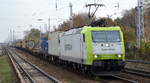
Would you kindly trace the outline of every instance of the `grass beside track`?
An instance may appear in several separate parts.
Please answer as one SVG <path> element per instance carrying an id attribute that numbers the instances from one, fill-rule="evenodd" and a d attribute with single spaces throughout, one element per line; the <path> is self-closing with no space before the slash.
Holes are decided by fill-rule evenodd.
<path id="1" fill-rule="evenodd" d="M 17 83 L 17 80 L 15 75 L 16 75 L 10 63 L 10 61 L 8 57 L 9 56 L 0 56 L 0 83 Z"/>

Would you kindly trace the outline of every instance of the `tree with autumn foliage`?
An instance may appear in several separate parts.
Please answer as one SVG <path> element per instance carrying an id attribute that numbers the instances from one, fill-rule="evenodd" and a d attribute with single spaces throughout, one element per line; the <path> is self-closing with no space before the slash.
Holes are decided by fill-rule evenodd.
<path id="1" fill-rule="evenodd" d="M 25 34 L 25 38 L 23 39 L 34 39 L 39 40 L 40 38 L 40 31 L 37 29 L 33 29 L 35 28 L 31 29 L 30 31 L 26 31 L 24 32 Z"/>
<path id="2" fill-rule="evenodd" d="M 132 36 L 131 36 L 124 38 L 128 40 L 126 41 L 130 40 L 131 41 L 130 39 L 134 39 L 135 41 L 135 38 L 129 38 L 132 37 L 136 37 L 134 36 L 133 35 L 134 34 L 135 36 L 136 26 L 136 18 L 135 20 L 136 16 L 136 13 L 135 8 L 132 9 L 124 11 L 124 13 L 122 17 L 123 18 L 119 18 L 115 19 L 115 21 L 117 24 L 118 25 L 124 28 L 127 28 L 123 30 L 126 34 L 127 33 L 126 35 L 125 33 L 125 36 L 131 34 L 132 33 Z M 150 17 L 150 0 L 145 0 L 144 13 L 144 23 L 145 35 L 144 33 L 146 41 L 146 42 L 150 42 L 150 33 L 149 35 L 150 29 L 150 19 L 149 21 Z M 127 32 L 129 31 L 133 31 L 134 32 Z M 129 30 L 126 29 L 131 29 Z"/>
<path id="3" fill-rule="evenodd" d="M 129 10 L 125 10 L 123 14 L 122 18 L 119 18 L 115 19 L 115 21 L 117 24 L 118 25 L 122 27 L 131 28 L 136 28 L 136 24 L 135 21 L 136 23 L 135 19 L 136 21 L 135 17 L 136 13 L 135 15 L 135 9 L 131 9 Z"/>
<path id="4" fill-rule="evenodd" d="M 65 21 L 57 27 L 59 28 L 55 30 L 57 31 L 66 31 L 74 27 L 79 28 L 90 24 L 90 20 L 87 13 L 78 13 L 80 14 L 75 14 L 72 16 L 73 22 L 73 27 L 70 27 L 70 20 Z M 95 21 L 95 17 L 96 18 L 94 15 L 93 21 Z"/>
<path id="5" fill-rule="evenodd" d="M 102 26 L 100 27 L 106 26 L 106 27 L 110 26 L 114 26 L 117 24 L 110 18 L 100 18 L 96 19 L 95 15 L 92 20 L 92 23 L 87 13 L 79 13 L 81 14 L 77 14 L 73 15 L 72 19 L 73 17 L 73 28 L 80 28 L 84 26 Z M 57 29 L 55 30 L 57 31 L 66 31 L 70 29 L 71 29 L 70 24 L 70 20 L 66 20 L 68 21 L 65 21 L 57 27 L 59 28 Z"/>
<path id="6" fill-rule="evenodd" d="M 144 8 L 144 22 L 145 36 L 146 42 L 141 44 L 141 47 L 139 48 L 136 47 L 136 41 L 135 43 L 136 38 L 135 34 L 136 30 L 136 25 L 135 21 L 136 23 L 135 16 L 135 8 L 130 10 L 125 11 L 123 17 L 121 18 L 117 18 L 115 21 L 117 24 L 118 25 L 122 27 L 122 30 L 124 33 L 125 40 L 126 44 L 125 43 L 126 47 L 126 55 L 128 59 L 135 59 L 150 60 L 150 57 L 146 55 L 149 55 L 150 53 L 150 36 L 149 31 L 150 33 L 150 19 L 149 21 L 150 17 L 150 0 L 146 0 L 145 4 L 146 4 Z"/>
<path id="7" fill-rule="evenodd" d="M 146 41 L 149 42 L 150 42 L 150 33 L 149 35 L 150 29 L 150 0 L 145 0 L 145 5 L 146 3 L 144 10 L 144 19 L 145 33 Z"/>

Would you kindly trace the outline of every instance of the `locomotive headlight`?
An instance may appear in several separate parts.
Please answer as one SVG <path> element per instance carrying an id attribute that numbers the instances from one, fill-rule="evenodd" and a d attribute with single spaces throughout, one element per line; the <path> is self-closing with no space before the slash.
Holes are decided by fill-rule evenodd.
<path id="1" fill-rule="evenodd" d="M 110 46 L 108 45 L 110 44 L 106 44 L 106 47 Z"/>
<path id="2" fill-rule="evenodd" d="M 98 56 L 96 55 L 94 55 L 94 58 L 98 58 Z"/>
<path id="3" fill-rule="evenodd" d="M 119 53 L 118 57 L 121 58 L 121 55 Z"/>

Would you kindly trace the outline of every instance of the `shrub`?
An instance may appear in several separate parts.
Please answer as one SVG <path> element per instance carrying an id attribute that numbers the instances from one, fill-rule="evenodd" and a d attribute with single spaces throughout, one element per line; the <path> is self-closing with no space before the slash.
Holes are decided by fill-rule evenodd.
<path id="1" fill-rule="evenodd" d="M 145 60 L 149 61 L 150 59 L 150 42 L 144 43 L 142 43 L 140 48 L 137 48 L 136 43 L 134 42 L 127 42 L 125 43 L 126 49 L 126 58 L 128 59 L 132 59 Z"/>

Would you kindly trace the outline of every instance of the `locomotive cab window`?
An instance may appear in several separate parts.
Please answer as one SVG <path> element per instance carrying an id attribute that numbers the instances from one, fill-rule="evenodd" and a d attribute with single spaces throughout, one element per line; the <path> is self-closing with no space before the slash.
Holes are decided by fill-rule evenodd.
<path id="1" fill-rule="evenodd" d="M 120 42 L 121 40 L 120 36 L 120 32 L 118 31 L 92 31 L 92 38 L 93 42 Z"/>
<path id="2" fill-rule="evenodd" d="M 85 34 L 83 34 L 83 42 L 85 42 Z"/>

